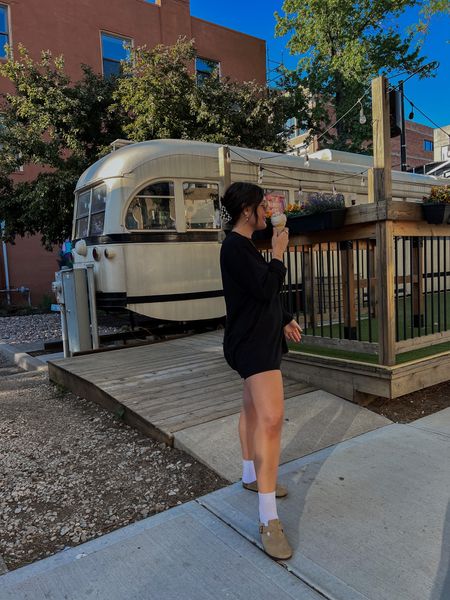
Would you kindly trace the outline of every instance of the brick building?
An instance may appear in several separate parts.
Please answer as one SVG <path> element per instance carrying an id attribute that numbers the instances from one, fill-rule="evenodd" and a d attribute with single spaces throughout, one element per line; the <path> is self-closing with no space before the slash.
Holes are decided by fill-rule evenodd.
<path id="1" fill-rule="evenodd" d="M 254 80 L 263 84 L 266 79 L 266 56 L 265 41 L 191 16 L 189 0 L 72 0 L 0 0 L 0 60 L 5 60 L 4 43 L 14 46 L 22 42 L 33 58 L 38 59 L 41 51 L 49 48 L 55 55 L 64 54 L 66 70 L 74 81 L 81 77 L 81 64 L 88 64 L 97 72 L 108 74 L 117 70 L 121 59 L 126 57 L 123 41 L 135 46 L 165 44 L 173 44 L 181 36 L 195 40 L 198 57 L 195 66 L 198 79 L 205 77 L 213 69 L 218 67 L 221 74 L 239 81 Z M 32 303 L 37 304 L 45 294 L 50 294 L 50 285 L 57 267 L 56 254 L 44 251 L 38 237 L 17 240 L 15 245 L 3 245 L 0 249 L 0 289 L 4 289 L 6 281 L 5 254 L 6 248 L 10 288 L 25 286 L 31 289 Z M 25 166 L 24 171 L 15 176 L 26 178 L 36 176 L 36 169 Z M 0 92 L 10 91 L 8 82 L 0 78 Z"/>

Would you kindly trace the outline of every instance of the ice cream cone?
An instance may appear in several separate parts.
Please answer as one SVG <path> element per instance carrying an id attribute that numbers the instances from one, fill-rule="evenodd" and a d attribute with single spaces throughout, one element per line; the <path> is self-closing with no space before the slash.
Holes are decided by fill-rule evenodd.
<path id="1" fill-rule="evenodd" d="M 271 222 L 275 230 L 279 233 L 285 228 L 287 220 L 287 218 L 285 214 L 281 213 L 282 214 L 276 214 L 271 216 Z"/>

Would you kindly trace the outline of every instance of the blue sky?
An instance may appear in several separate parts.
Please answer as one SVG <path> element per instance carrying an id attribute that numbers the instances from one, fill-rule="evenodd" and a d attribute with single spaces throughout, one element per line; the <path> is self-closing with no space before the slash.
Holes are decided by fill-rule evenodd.
<path id="1" fill-rule="evenodd" d="M 283 0 L 226 0 L 226 2 L 216 2 L 209 0 L 191 0 L 191 14 L 195 16 L 266 40 L 270 60 L 277 61 L 283 60 L 286 66 L 293 68 L 297 62 L 296 57 L 290 55 L 285 47 L 287 39 L 274 38 L 275 21 L 274 11 L 282 12 Z M 439 16 L 433 19 L 429 33 L 421 53 L 429 59 L 441 62 L 435 79 L 428 78 L 420 80 L 416 75 L 405 84 L 405 93 L 420 109 L 440 126 L 450 125 L 450 42 L 450 17 Z M 416 13 L 410 11 L 401 17 L 400 26 L 407 27 L 412 21 Z M 414 121 L 435 127 L 416 110 Z M 406 117 L 410 110 L 409 103 L 405 103 Z"/>

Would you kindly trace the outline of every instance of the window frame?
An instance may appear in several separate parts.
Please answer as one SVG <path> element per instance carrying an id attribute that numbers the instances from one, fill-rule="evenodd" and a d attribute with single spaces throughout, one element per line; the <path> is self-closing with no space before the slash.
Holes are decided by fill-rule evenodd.
<path id="1" fill-rule="evenodd" d="M 206 232 L 204 231 L 212 232 L 210 231 L 216 232 L 220 231 L 221 227 L 220 222 L 218 227 L 207 227 L 203 228 L 193 227 L 192 228 L 188 227 L 188 222 L 186 212 L 186 208 L 184 190 L 184 184 L 198 184 L 211 185 L 216 186 L 217 190 L 217 199 L 219 206 L 219 212 L 221 207 L 220 194 L 220 187 L 219 182 L 215 181 L 208 180 L 194 179 L 187 180 L 183 178 L 181 181 L 181 187 L 183 206 L 183 215 L 185 232 Z"/>
<path id="2" fill-rule="evenodd" d="M 430 152 L 434 152 L 434 142 L 433 140 L 423 139 L 423 151 Z M 431 146 L 429 147 L 431 148 L 427 148 L 427 145 Z"/>
<path id="3" fill-rule="evenodd" d="M 120 67 L 122 60 L 118 60 L 111 58 L 105 58 L 103 50 L 103 35 L 107 36 L 111 38 L 115 38 L 121 40 L 125 43 L 129 44 L 132 49 L 134 46 L 134 38 L 129 37 L 103 30 L 100 30 L 100 47 L 101 55 L 102 73 L 103 77 L 120 76 Z M 111 63 L 119 65 L 119 73 L 109 74 L 110 75 L 105 74 L 105 70 L 104 66 L 105 60 Z"/>
<path id="4" fill-rule="evenodd" d="M 3 54 L 4 50 L 4 46 L 7 45 L 11 46 L 11 31 L 10 10 L 10 6 L 6 4 L 0 3 L 0 9 L 5 9 L 6 21 L 6 31 L 0 31 L 0 35 L 6 36 L 7 40 L 3 46 L 0 46 L 0 60 L 3 61 L 7 60 L 7 54 Z"/>
<path id="5" fill-rule="evenodd" d="M 215 71 L 217 71 L 217 75 L 220 79 L 221 75 L 221 61 L 215 59 L 207 58 L 199 55 L 195 57 L 195 69 L 196 79 L 197 85 L 201 84 L 201 81 L 199 81 L 199 76 L 211 77 Z M 212 71 L 199 70 L 197 67 L 197 61 L 199 60 L 214 63 L 217 65 Z"/>
<path id="6" fill-rule="evenodd" d="M 103 213 L 106 217 L 106 212 L 108 191 L 105 183 L 103 182 L 77 192 L 74 210 L 74 216 L 73 239 L 81 239 L 104 234 L 105 218 L 103 220 L 103 224 L 102 233 L 90 233 L 91 223 L 91 216 Z M 79 198 L 83 195 L 87 193 L 89 193 L 89 209 L 87 215 L 88 220 L 87 225 L 87 233 L 83 236 L 78 236 L 77 231 L 79 221 L 86 218 L 86 214 L 78 218 Z M 92 203 L 94 190 L 102 187 L 105 187 L 105 203 L 104 210 L 92 212 Z"/>
<path id="7" fill-rule="evenodd" d="M 127 232 L 142 232 L 151 233 L 153 232 L 158 233 L 165 232 L 172 233 L 177 231 L 177 225 L 176 186 L 176 182 L 174 178 L 170 179 L 162 179 L 152 180 L 143 185 L 141 184 L 137 190 L 131 196 L 131 197 L 127 203 L 123 214 L 122 225 Z M 166 199 L 173 201 L 173 208 L 175 219 L 173 228 L 141 228 L 143 229 L 135 228 L 128 228 L 126 221 L 127 215 L 131 205 L 137 198 L 143 198 Z M 172 184 L 173 195 L 163 196 L 150 196 L 141 194 L 140 191 L 144 190 L 149 186 L 158 184 L 159 183 L 165 183 Z"/>

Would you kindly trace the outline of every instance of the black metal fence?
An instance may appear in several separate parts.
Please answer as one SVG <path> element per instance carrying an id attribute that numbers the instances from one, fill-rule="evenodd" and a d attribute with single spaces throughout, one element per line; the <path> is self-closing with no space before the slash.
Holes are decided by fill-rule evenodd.
<path id="1" fill-rule="evenodd" d="M 284 261 L 287 268 L 286 282 L 283 291 L 283 301 L 287 309 L 293 313 L 307 336 L 374 343 L 378 341 L 377 274 L 375 238 L 342 242 L 328 242 L 311 245 L 295 245 L 286 253 Z M 450 330 L 450 236 L 435 237 L 394 237 L 394 279 L 396 339 L 400 341 Z M 270 252 L 265 251 L 266 258 L 270 259 Z"/>

